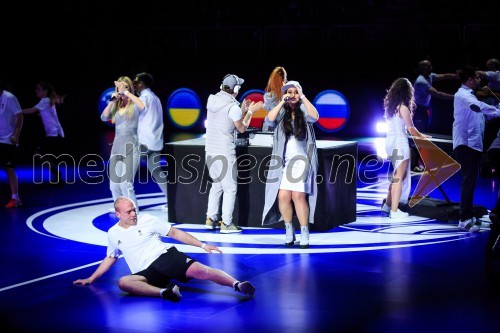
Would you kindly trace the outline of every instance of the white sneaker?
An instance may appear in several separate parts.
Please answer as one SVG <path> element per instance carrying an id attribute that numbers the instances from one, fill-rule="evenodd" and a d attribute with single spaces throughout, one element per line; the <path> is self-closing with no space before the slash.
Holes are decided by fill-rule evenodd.
<path id="1" fill-rule="evenodd" d="M 408 217 L 409 215 L 408 213 L 404 212 L 399 209 L 395 212 L 391 210 L 389 214 L 389 217 L 393 219 L 402 218 Z"/>
<path id="2" fill-rule="evenodd" d="M 458 227 L 463 230 L 471 232 L 479 232 L 481 223 L 480 221 L 473 217 L 473 218 L 462 221 L 458 223 Z"/>
<path id="3" fill-rule="evenodd" d="M 164 204 L 166 205 L 162 206 L 161 210 L 162 208 L 162 211 L 167 212 L 168 212 L 168 204 Z"/>
<path id="4" fill-rule="evenodd" d="M 225 223 L 221 223 L 220 226 L 220 233 L 225 234 L 234 233 L 238 233 L 242 232 L 242 228 L 238 226 L 237 226 L 233 223 L 226 225 Z"/>
<path id="5" fill-rule="evenodd" d="M 391 210 L 391 206 L 390 208 L 386 203 L 386 199 L 384 199 L 382 204 L 381 207 L 381 211 L 386 213 L 389 214 Z"/>

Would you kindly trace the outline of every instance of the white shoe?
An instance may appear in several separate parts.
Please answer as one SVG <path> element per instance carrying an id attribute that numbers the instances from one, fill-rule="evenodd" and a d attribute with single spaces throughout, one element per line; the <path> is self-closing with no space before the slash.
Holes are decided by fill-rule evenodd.
<path id="1" fill-rule="evenodd" d="M 286 247 L 290 247 L 293 246 L 296 239 L 293 225 L 290 221 L 290 223 L 286 223 L 285 221 L 285 228 L 286 232 L 285 239 L 285 245 Z"/>
<path id="2" fill-rule="evenodd" d="M 381 207 L 381 211 L 386 213 L 389 214 L 391 210 L 391 206 L 390 208 L 386 203 L 386 199 L 384 199 Z"/>
<path id="3" fill-rule="evenodd" d="M 309 227 L 307 226 L 301 226 L 301 231 L 300 248 L 303 249 L 307 249 L 309 246 Z"/>
<path id="4" fill-rule="evenodd" d="M 458 227 L 463 230 L 465 230 L 471 232 L 479 232 L 480 230 L 481 222 L 475 218 L 474 217 L 470 219 L 468 219 L 458 223 Z"/>
<path id="5" fill-rule="evenodd" d="M 404 212 L 399 209 L 395 212 L 391 210 L 389 214 L 389 217 L 393 219 L 402 218 L 408 217 L 409 215 L 408 213 Z"/>
<path id="6" fill-rule="evenodd" d="M 233 223 L 226 225 L 225 223 L 221 223 L 220 226 L 220 233 L 225 234 L 234 233 L 238 233 L 242 232 L 242 228 L 238 226 L 237 226 Z"/>
<path id="7" fill-rule="evenodd" d="M 161 210 L 162 208 L 162 211 L 167 212 L 168 212 L 168 204 L 164 204 L 166 205 L 162 206 Z"/>

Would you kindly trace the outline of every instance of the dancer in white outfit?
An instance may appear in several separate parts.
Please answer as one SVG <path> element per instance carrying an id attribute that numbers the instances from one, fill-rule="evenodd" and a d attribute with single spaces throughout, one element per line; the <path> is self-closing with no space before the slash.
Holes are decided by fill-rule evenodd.
<path id="1" fill-rule="evenodd" d="M 384 99 L 385 116 L 388 128 L 385 148 L 394 170 L 386 199 L 382 206 L 382 210 L 388 213 L 393 218 L 408 217 L 408 213 L 401 211 L 398 207 L 400 203 L 407 204 L 411 187 L 410 166 L 410 151 L 407 131 L 415 137 L 428 137 L 417 130 L 414 125 L 412 120 L 413 114 L 412 110 L 415 108 L 414 95 L 414 88 L 408 79 L 404 78 L 399 78 L 393 82 Z"/>
<path id="2" fill-rule="evenodd" d="M 248 127 L 253 113 L 262 108 L 263 102 L 252 102 L 245 100 L 240 104 L 235 98 L 245 80 L 233 74 L 229 74 L 224 77 L 218 93 L 210 95 L 207 102 L 207 122 L 205 151 L 206 155 L 205 159 L 208 171 L 212 181 L 208 199 L 205 228 L 213 230 L 220 226 L 220 233 L 224 234 L 241 232 L 242 228 L 233 223 L 233 213 L 237 190 L 237 178 L 236 145 L 234 139 L 234 131 L 244 133 Z M 222 196 L 222 220 L 219 220 L 219 211 L 221 198 Z"/>

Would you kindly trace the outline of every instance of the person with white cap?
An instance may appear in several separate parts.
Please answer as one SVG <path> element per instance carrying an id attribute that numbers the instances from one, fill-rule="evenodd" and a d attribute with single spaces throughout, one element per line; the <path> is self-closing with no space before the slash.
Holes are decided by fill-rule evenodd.
<path id="1" fill-rule="evenodd" d="M 314 217 L 317 195 L 317 187 L 316 178 L 318 166 L 316 140 L 312 126 L 319 118 L 319 114 L 316 108 L 303 94 L 301 85 L 296 81 L 288 81 L 281 89 L 284 94 L 282 100 L 268 113 L 266 121 L 276 122 L 273 139 L 273 148 L 269 170 L 267 176 L 265 192 L 265 204 L 263 214 L 263 225 L 273 224 L 283 220 L 286 228 L 285 246 L 290 247 L 294 245 L 295 239 L 295 232 L 292 222 L 294 207 L 301 230 L 300 248 L 309 248 L 309 223 L 314 223 Z"/>
<path id="2" fill-rule="evenodd" d="M 236 147 L 234 139 L 234 131 L 236 130 L 241 133 L 245 132 L 248 127 L 252 114 L 261 108 L 263 103 L 244 100 L 241 105 L 236 99 L 244 79 L 232 74 L 228 74 L 223 79 L 218 93 L 209 95 L 207 105 L 206 144 L 205 142 L 206 163 L 212 182 L 209 193 L 205 227 L 214 230 L 220 226 L 220 233 L 240 233 L 242 229 L 233 223 L 233 213 L 237 190 L 237 180 Z M 222 196 L 222 220 L 218 219 L 219 203 Z"/>

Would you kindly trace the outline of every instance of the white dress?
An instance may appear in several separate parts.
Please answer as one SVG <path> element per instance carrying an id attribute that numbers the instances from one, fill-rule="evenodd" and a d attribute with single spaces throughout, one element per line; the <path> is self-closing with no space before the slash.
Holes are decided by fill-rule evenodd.
<path id="1" fill-rule="evenodd" d="M 310 163 L 307 155 L 306 148 L 307 140 L 298 141 L 292 134 L 287 141 L 285 149 L 285 157 L 284 166 L 282 170 L 283 173 L 281 178 L 280 189 L 309 193 L 311 192 L 311 176 Z"/>
<path id="2" fill-rule="evenodd" d="M 410 160 L 410 152 L 409 141 L 404 120 L 397 114 L 393 116 L 386 118 L 387 132 L 385 147 L 388 158 L 390 160 L 395 171 L 404 160 Z M 406 176 L 403 182 L 400 203 L 407 204 L 411 186 L 410 163 L 408 163 Z M 394 171 L 390 180 L 392 182 L 394 174 Z"/>

